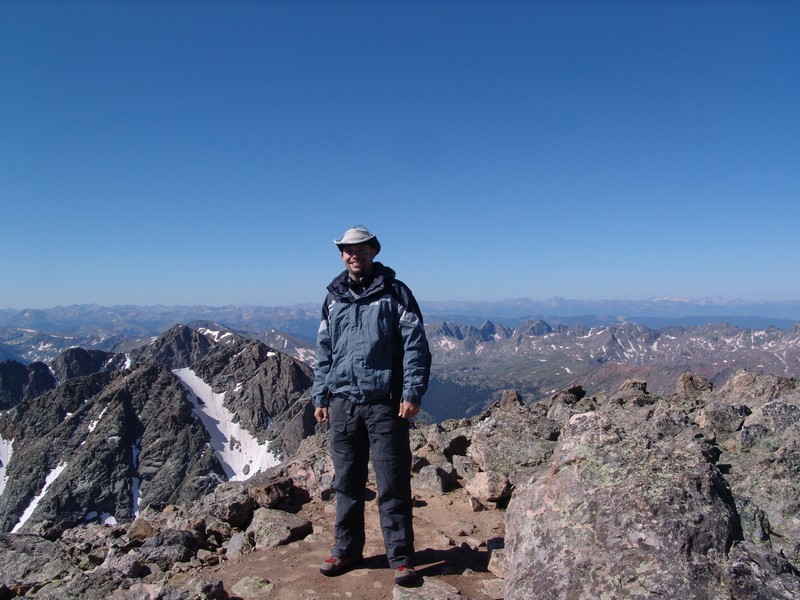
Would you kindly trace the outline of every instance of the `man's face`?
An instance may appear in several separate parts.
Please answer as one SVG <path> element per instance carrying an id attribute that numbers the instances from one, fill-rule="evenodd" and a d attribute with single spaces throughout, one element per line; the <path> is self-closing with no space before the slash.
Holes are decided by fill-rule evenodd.
<path id="1" fill-rule="evenodd" d="M 346 268 L 350 276 L 354 280 L 361 276 L 371 274 L 373 266 L 373 260 L 377 253 L 375 248 L 366 244 L 359 244 L 355 245 L 347 245 L 342 248 L 342 258 Z"/>

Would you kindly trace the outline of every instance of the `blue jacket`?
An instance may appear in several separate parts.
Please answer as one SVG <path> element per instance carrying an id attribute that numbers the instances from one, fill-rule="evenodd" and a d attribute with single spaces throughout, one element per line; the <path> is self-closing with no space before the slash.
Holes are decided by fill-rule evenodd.
<path id="1" fill-rule="evenodd" d="M 347 270 L 337 276 L 328 287 L 317 338 L 317 361 L 312 394 L 315 407 L 327 407 L 332 396 L 344 398 L 356 403 L 363 403 L 389 397 L 395 400 L 419 404 L 428 386 L 431 358 L 420 309 L 410 289 L 396 278 L 393 270 L 376 261 L 374 265 L 373 279 L 362 296 L 354 297 L 348 285 L 349 279 Z"/>

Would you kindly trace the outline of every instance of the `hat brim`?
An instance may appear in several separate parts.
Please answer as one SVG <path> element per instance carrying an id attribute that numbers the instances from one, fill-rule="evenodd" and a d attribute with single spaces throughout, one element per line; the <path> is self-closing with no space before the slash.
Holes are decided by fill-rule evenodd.
<path id="1" fill-rule="evenodd" d="M 347 246 L 360 245 L 368 245 L 376 249 L 376 254 L 380 252 L 381 246 L 376 236 L 373 235 L 367 238 L 361 240 L 345 241 L 343 239 L 337 240 L 333 240 L 340 252 Z"/>

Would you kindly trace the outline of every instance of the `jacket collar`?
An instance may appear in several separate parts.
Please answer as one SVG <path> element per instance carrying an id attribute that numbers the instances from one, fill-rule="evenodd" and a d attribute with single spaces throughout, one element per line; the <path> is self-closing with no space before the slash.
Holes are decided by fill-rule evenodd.
<path id="1" fill-rule="evenodd" d="M 376 261 L 373 265 L 373 279 L 364 292 L 360 297 L 368 297 L 382 290 L 390 281 L 394 279 L 395 273 L 392 269 Z M 328 289 L 331 293 L 340 298 L 354 299 L 351 293 L 349 285 L 349 275 L 346 270 L 341 273 L 329 284 Z"/>

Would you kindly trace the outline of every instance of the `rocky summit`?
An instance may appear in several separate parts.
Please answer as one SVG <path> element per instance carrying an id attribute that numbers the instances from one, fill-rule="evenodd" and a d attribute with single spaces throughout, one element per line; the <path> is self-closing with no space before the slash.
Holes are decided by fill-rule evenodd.
<path id="1" fill-rule="evenodd" d="M 312 433 L 297 425 L 303 441 L 288 446 L 281 462 L 246 479 L 221 482 L 205 491 L 212 464 L 196 466 L 192 501 L 173 484 L 157 501 L 141 502 L 138 516 L 117 519 L 117 524 L 79 523 L 60 518 L 61 511 L 74 515 L 86 481 L 78 481 L 56 506 L 45 493 L 47 524 L 0 535 L 0 598 L 234 598 L 473 599 L 593 599 L 597 598 L 788 599 L 800 597 L 800 524 L 796 518 L 800 491 L 800 387 L 795 379 L 738 371 L 718 389 L 707 379 L 689 372 L 679 377 L 671 394 L 650 394 L 645 381 L 628 380 L 614 394 L 590 395 L 576 385 L 532 404 L 512 390 L 479 415 L 415 428 L 412 437 L 419 587 L 406 589 L 393 587 L 378 536 L 373 494 L 369 495 L 370 540 L 363 565 L 337 578 L 320 577 L 317 568 L 331 543 L 333 473 L 324 428 Z M 124 434 L 118 424 L 128 410 L 139 421 L 142 440 L 150 421 L 142 418 L 145 408 L 133 382 L 166 398 L 211 398 L 190 378 L 153 365 L 117 374 L 99 374 L 59 386 L 58 400 L 47 391 L 48 405 L 61 416 L 39 418 L 16 428 L 11 468 L 17 456 L 17 443 L 63 427 L 65 411 L 106 412 L 96 424 L 111 427 L 103 436 Z M 252 387 L 280 394 L 287 384 L 267 386 L 270 376 L 292 367 L 261 347 L 244 344 L 225 360 L 210 352 L 194 364 L 203 381 L 213 381 L 212 393 L 256 394 L 234 376 L 239 364 L 256 365 Z M 150 396 L 164 429 L 181 429 L 193 421 L 174 418 L 181 402 L 156 399 Z M 281 405 L 302 425 L 307 397 L 300 393 L 297 399 L 259 404 L 268 413 Z M 193 435 L 168 441 L 172 453 L 192 443 Z M 160 463 L 150 456 L 151 483 L 166 457 Z M 247 420 L 259 422 L 261 409 L 253 409 Z M 59 452 L 49 464 L 65 461 L 69 453 Z M 103 445 L 84 435 L 85 441 L 101 452 Z M 11 429 L 5 416 L 3 439 Z M 23 475 L 15 471 L 7 485 Z"/>

